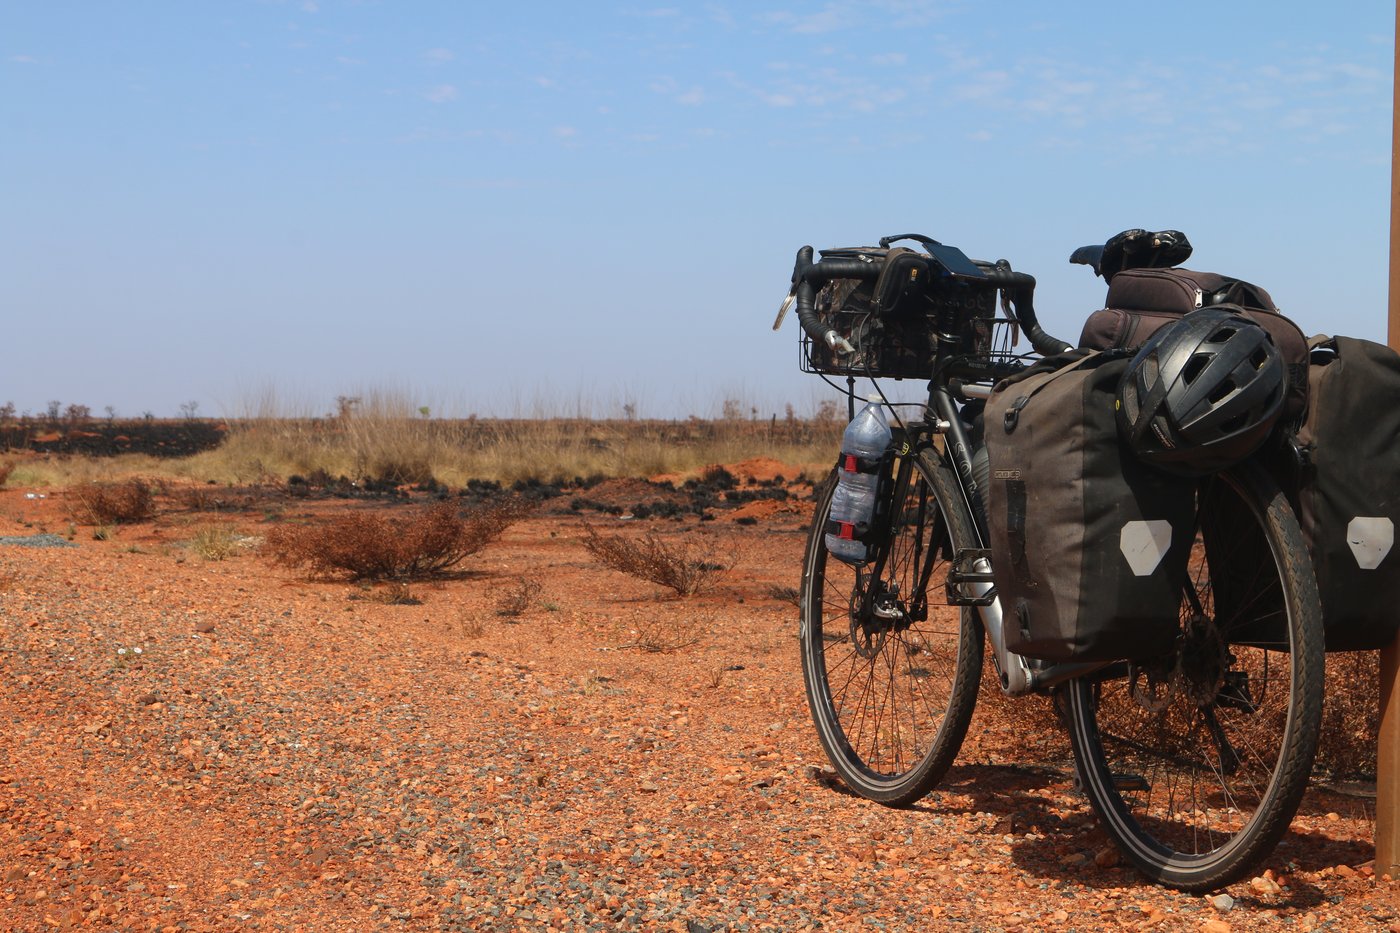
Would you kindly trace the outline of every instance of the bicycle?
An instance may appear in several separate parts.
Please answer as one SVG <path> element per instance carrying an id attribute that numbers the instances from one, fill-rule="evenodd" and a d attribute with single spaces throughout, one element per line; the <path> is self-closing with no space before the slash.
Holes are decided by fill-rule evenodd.
<path id="1" fill-rule="evenodd" d="M 1020 372 L 1034 355 L 1051 356 L 1070 347 L 1039 327 L 1033 304 L 1035 279 L 1004 262 L 973 261 L 955 248 L 918 236 L 930 276 L 920 335 L 880 330 L 878 322 L 855 314 L 836 329 L 832 315 L 853 283 L 871 283 L 880 265 L 854 251 L 799 251 L 791 289 L 774 329 L 794 304 L 801 327 L 802 368 L 825 376 L 844 375 L 853 416 L 854 377 L 928 378 L 928 397 L 917 420 L 897 420 L 882 515 L 866 561 L 856 567 L 827 554 L 824 533 L 836 471 L 818 500 L 803 562 L 799 635 L 805 689 L 821 745 L 841 779 L 858 795 L 889 806 L 906 806 L 923 797 L 943 778 L 959 752 L 973 713 L 988 643 L 1001 691 L 1010 697 L 1051 693 L 1070 734 L 1079 782 L 1108 834 L 1137 868 L 1155 882 L 1192 892 L 1209 891 L 1238 880 L 1271 851 L 1287 829 L 1306 789 L 1317 742 L 1324 682 L 1321 608 L 1308 554 L 1291 507 L 1267 471 L 1254 459 L 1198 482 L 1194 540 L 1181 588 L 1180 627 L 1171 653 L 1144 661 L 1044 663 L 1009 651 L 993 579 L 983 498 L 988 469 L 978 450 L 976 414 L 997 381 Z M 1015 353 L 1016 329 L 1028 335 L 1034 354 Z"/>

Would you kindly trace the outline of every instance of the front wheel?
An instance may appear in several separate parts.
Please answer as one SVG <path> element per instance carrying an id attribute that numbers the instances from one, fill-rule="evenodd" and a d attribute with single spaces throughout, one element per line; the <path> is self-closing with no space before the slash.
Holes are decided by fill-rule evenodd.
<path id="1" fill-rule="evenodd" d="M 1323 652 L 1321 610 L 1310 561 L 1293 513 L 1274 483 L 1251 466 L 1203 480 L 1197 498 L 1197 529 L 1181 603 L 1180 628 L 1173 656 L 1116 667 L 1067 687 L 1072 742 L 1082 785 L 1107 831 L 1136 866 L 1156 882 L 1189 891 L 1208 891 L 1239 880 L 1273 849 L 1286 830 L 1305 791 L 1316 748 L 1323 696 Z"/>
<path id="2" fill-rule="evenodd" d="M 942 778 L 956 755 L 972 717 L 983 659 L 982 627 L 975 610 L 948 604 L 944 583 L 956 549 L 973 546 L 972 526 L 950 470 L 927 455 L 904 457 L 896 471 L 884 561 L 861 567 L 852 566 L 827 553 L 824 532 L 835 482 L 829 482 L 816 510 L 804 562 L 800 632 L 801 656 L 807 697 L 820 740 L 834 768 L 849 787 L 863 797 L 892 806 L 905 806 L 921 798 Z"/>

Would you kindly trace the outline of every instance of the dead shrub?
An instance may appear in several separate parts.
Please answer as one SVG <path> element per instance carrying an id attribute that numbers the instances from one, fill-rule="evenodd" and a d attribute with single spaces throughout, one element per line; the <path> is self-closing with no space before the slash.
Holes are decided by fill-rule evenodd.
<path id="1" fill-rule="evenodd" d="M 714 546 L 698 548 L 686 543 L 667 544 L 651 531 L 635 541 L 626 538 L 600 535 L 592 525 L 585 524 L 585 549 L 607 567 L 671 589 L 679 596 L 692 596 L 713 585 L 719 576 L 729 568 L 714 561 Z"/>
<path id="2" fill-rule="evenodd" d="M 87 483 L 73 487 L 69 493 L 76 506 L 77 517 L 92 525 L 102 526 L 143 521 L 152 518 L 155 512 L 155 499 L 152 487 L 139 479 L 115 483 Z"/>
<path id="3" fill-rule="evenodd" d="M 655 653 L 669 653 L 698 643 L 704 628 L 701 620 L 681 614 L 668 613 L 652 617 L 639 625 L 633 641 L 620 646 L 624 648 L 636 648 Z"/>
<path id="4" fill-rule="evenodd" d="M 1369 778 L 1375 776 L 1380 710 L 1380 692 L 1379 651 L 1331 653 L 1327 655 L 1326 666 L 1324 711 L 1319 737 L 1317 766 L 1337 779 Z"/>
<path id="5" fill-rule="evenodd" d="M 350 514 L 314 524 L 276 528 L 267 535 L 265 547 L 275 562 L 290 567 L 307 567 L 314 575 L 348 574 L 351 579 L 406 579 L 426 577 L 448 570 L 496 539 L 512 524 L 525 516 L 533 506 L 522 499 L 509 499 L 462 514 L 452 501 L 444 501 L 406 515 Z"/>
<path id="6" fill-rule="evenodd" d="M 541 583 L 527 578 L 521 578 L 512 586 L 500 595 L 497 604 L 497 614 L 504 617 L 513 618 L 520 616 L 536 601 L 542 590 Z"/>

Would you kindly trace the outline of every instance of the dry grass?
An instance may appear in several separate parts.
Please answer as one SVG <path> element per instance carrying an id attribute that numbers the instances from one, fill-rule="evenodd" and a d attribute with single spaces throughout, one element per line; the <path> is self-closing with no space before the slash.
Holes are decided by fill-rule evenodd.
<path id="1" fill-rule="evenodd" d="M 431 419 L 421 417 L 409 403 L 392 397 L 372 396 L 352 410 L 333 418 L 263 418 L 230 421 L 229 437 L 220 448 L 194 456 L 180 466 L 187 475 L 229 483 L 257 482 L 322 471 L 331 476 L 412 484 L 434 481 L 460 487 L 469 479 L 489 479 L 508 484 L 524 480 L 555 482 L 589 476 L 651 476 L 661 474 L 695 474 L 708 464 L 729 463 L 763 455 L 811 472 L 825 469 L 839 440 L 842 421 L 829 419 L 705 420 L 694 418 L 673 421 L 570 418 L 508 419 Z"/>
<path id="2" fill-rule="evenodd" d="M 276 563 L 286 566 L 308 568 L 313 575 L 347 574 L 351 579 L 398 580 L 427 577 L 450 569 L 500 536 L 511 524 L 523 517 L 533 507 L 523 500 L 510 499 L 461 514 L 455 504 L 449 501 L 396 516 L 358 513 L 331 518 L 316 524 L 278 527 L 268 534 L 264 547 Z"/>
<path id="3" fill-rule="evenodd" d="M 714 560 L 715 550 L 712 545 L 701 548 L 685 543 L 668 544 L 651 531 L 635 540 L 616 536 L 603 536 L 591 525 L 585 524 L 584 546 L 598 561 L 610 568 L 673 590 L 679 596 L 692 596 L 711 586 L 728 567 Z"/>
<path id="4" fill-rule="evenodd" d="M 228 558 L 239 552 L 242 537 L 229 525 L 216 524 L 199 528 L 189 542 L 189 550 L 203 559 L 211 561 L 220 561 Z"/>
<path id="5" fill-rule="evenodd" d="M 102 526 L 139 522 L 152 518 L 155 513 L 155 501 L 154 492 L 151 485 L 141 480 L 132 479 L 116 483 L 86 483 L 71 488 L 68 494 L 73 503 L 74 516 L 88 524 Z"/>

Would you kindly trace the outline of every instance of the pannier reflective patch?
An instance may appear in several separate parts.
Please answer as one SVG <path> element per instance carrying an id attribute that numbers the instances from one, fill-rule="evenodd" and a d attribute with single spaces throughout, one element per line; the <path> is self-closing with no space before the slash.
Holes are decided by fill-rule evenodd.
<path id="1" fill-rule="evenodd" d="M 1170 548 L 1172 541 L 1172 530 L 1170 522 L 1163 520 L 1147 520 L 1143 521 L 1131 521 L 1125 524 L 1120 534 L 1120 549 L 1136 577 L 1148 576 L 1152 574 Z"/>
<path id="2" fill-rule="evenodd" d="M 1387 517 L 1365 517 L 1357 516 L 1349 522 L 1347 530 L 1347 542 L 1361 570 L 1376 570 L 1393 547 L 1394 529 L 1391 519 Z"/>

